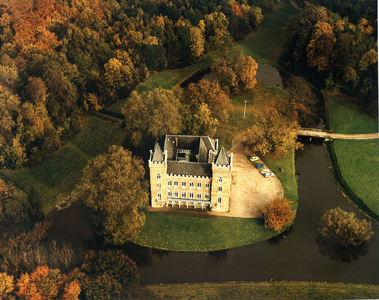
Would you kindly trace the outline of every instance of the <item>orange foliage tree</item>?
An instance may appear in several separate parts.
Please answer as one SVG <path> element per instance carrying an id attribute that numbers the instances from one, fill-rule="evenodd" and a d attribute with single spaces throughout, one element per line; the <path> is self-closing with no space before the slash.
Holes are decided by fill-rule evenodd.
<path id="1" fill-rule="evenodd" d="M 262 206 L 259 210 L 260 217 L 264 217 L 264 227 L 272 229 L 276 231 L 280 231 L 282 229 L 291 225 L 293 220 L 295 216 L 295 210 L 294 212 L 290 204 L 294 202 L 280 197 L 276 197 L 267 205 Z"/>
<path id="2" fill-rule="evenodd" d="M 208 105 L 209 110 L 212 112 L 212 116 L 222 120 L 226 119 L 228 115 L 228 111 L 234 108 L 230 102 L 228 97 L 217 82 L 211 82 L 207 80 L 200 80 L 197 84 L 191 83 L 188 87 L 188 89 L 185 94 L 190 103 L 202 105 L 204 103 Z"/>
<path id="3" fill-rule="evenodd" d="M 81 291 L 78 279 L 74 279 L 76 269 L 68 275 L 61 275 L 59 269 L 49 269 L 46 265 L 41 267 L 37 267 L 31 274 L 26 273 L 21 275 L 17 282 L 17 288 L 16 295 L 22 300 L 27 300 L 32 299 L 45 300 L 58 298 L 67 300 L 72 299 L 77 299 Z"/>

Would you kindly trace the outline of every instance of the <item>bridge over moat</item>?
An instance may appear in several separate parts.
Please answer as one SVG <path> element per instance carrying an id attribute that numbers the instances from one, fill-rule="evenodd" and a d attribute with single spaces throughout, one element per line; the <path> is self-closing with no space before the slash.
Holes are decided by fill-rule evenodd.
<path id="1" fill-rule="evenodd" d="M 319 129 L 307 128 L 302 128 L 298 130 L 297 135 L 300 136 L 304 136 L 312 138 L 319 138 L 327 140 L 338 139 L 357 140 L 378 139 L 379 137 L 379 133 L 361 134 L 345 134 L 333 133 L 323 130 Z"/>

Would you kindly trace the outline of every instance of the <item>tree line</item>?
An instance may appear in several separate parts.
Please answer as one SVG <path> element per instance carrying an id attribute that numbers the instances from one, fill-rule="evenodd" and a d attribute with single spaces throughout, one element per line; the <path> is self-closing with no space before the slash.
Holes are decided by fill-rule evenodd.
<path id="1" fill-rule="evenodd" d="M 58 0 L 13 0 L 0 3 L 0 167 L 16 169 L 26 163 L 35 164 L 48 157 L 80 130 L 80 118 L 89 110 L 98 109 L 128 95 L 138 83 L 146 79 L 152 71 L 186 66 L 195 62 L 208 52 L 240 39 L 260 25 L 264 14 L 278 4 L 279 0 L 263 1 L 259 0 L 235 1 L 214 0 L 210 1 L 178 0 L 171 1 L 145 0 L 140 1 L 130 0 L 74 0 L 70 1 Z"/>
<path id="2" fill-rule="evenodd" d="M 284 30 L 289 33 L 289 37 L 284 48 L 281 58 L 281 64 L 292 71 L 308 78 L 321 88 L 334 89 L 357 97 L 363 101 L 371 114 L 376 116 L 377 110 L 377 95 L 378 89 L 377 85 L 378 67 L 376 5 L 376 1 L 315 1 L 310 2 L 324 5 L 326 7 L 308 4 L 303 11 L 290 22 Z M 357 6 L 352 5 L 357 2 Z"/>

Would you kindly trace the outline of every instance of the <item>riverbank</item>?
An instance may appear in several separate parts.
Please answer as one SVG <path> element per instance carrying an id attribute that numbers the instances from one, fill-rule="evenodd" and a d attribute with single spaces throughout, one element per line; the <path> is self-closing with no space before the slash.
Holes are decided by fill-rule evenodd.
<path id="1" fill-rule="evenodd" d="M 377 285 L 318 282 L 243 282 L 234 281 L 232 282 L 212 283 L 180 284 L 162 284 L 139 286 L 139 296 L 143 299 L 263 299 L 267 300 L 272 299 L 352 299 L 376 299 L 379 294 L 379 286 Z"/>
<path id="2" fill-rule="evenodd" d="M 327 147 L 335 176 L 339 183 L 343 191 L 355 205 L 374 221 L 379 222 L 379 204 L 377 200 L 379 197 L 379 149 L 378 138 L 369 140 L 336 140 L 327 143 Z M 329 129 L 335 133 L 350 134 L 377 134 L 378 130 L 378 121 L 368 115 L 366 111 L 362 108 L 362 104 L 357 99 L 341 94 L 332 94 L 329 92 L 324 92 L 328 118 Z"/>

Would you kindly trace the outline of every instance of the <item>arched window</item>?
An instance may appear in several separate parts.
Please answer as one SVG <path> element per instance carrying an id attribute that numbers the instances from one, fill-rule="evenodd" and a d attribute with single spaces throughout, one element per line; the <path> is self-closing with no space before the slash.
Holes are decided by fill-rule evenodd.
<path id="1" fill-rule="evenodd" d="M 223 182 L 223 178 L 221 177 L 219 177 L 218 182 L 219 183 L 221 184 Z"/>
<path id="2" fill-rule="evenodd" d="M 161 175 L 159 174 L 157 174 L 157 180 L 160 180 L 161 179 Z"/>

